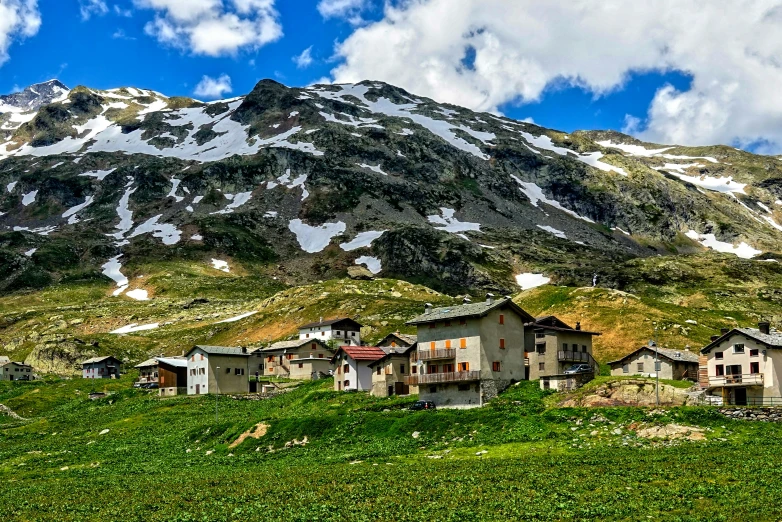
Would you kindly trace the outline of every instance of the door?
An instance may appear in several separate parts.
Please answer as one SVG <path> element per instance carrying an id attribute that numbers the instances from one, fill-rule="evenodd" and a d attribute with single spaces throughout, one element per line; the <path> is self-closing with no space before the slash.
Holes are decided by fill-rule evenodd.
<path id="1" fill-rule="evenodd" d="M 734 405 L 747 405 L 747 392 L 746 388 L 736 388 L 734 391 Z"/>
<path id="2" fill-rule="evenodd" d="M 726 372 L 726 383 L 741 383 L 742 375 L 742 369 L 741 365 L 728 365 L 725 370 Z"/>
<path id="3" fill-rule="evenodd" d="M 200 384 L 196 384 L 195 387 L 195 393 L 196 395 L 200 394 Z"/>
<path id="4" fill-rule="evenodd" d="M 387 395 L 389 396 L 393 396 L 394 394 L 394 385 L 388 385 L 387 390 Z"/>

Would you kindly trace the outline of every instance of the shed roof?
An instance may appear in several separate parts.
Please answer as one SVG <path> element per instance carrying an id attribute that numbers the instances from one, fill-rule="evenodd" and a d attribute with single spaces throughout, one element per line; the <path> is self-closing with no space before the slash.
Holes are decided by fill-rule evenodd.
<path id="1" fill-rule="evenodd" d="M 707 353 L 713 348 L 717 346 L 734 334 L 742 334 L 763 344 L 770 348 L 782 348 L 782 332 L 772 331 L 768 334 L 764 334 L 758 328 L 734 328 L 706 346 L 701 351 L 701 353 Z"/>
<path id="2" fill-rule="evenodd" d="M 246 349 L 238 347 L 227 347 L 217 346 L 201 345 L 197 345 L 187 353 L 188 355 L 198 348 L 208 354 L 219 355 L 250 356 Z"/>
<path id="3" fill-rule="evenodd" d="M 516 304 L 509 298 L 502 298 L 494 300 L 444 307 L 434 308 L 427 313 L 422 314 L 407 322 L 406 324 L 413 325 L 423 324 L 445 320 L 466 317 L 481 317 L 489 313 L 491 310 L 505 306 L 509 307 L 521 316 L 525 322 L 532 322 L 536 319 L 533 317 Z"/>
<path id="4" fill-rule="evenodd" d="M 121 362 L 120 360 L 113 356 L 103 356 L 101 357 L 96 357 L 86 360 L 81 363 L 82 365 L 89 364 L 95 364 L 109 360 L 113 360 L 119 363 Z"/>
<path id="5" fill-rule="evenodd" d="M 657 351 L 661 357 L 674 362 L 699 363 L 699 358 L 697 353 L 686 350 L 679 350 L 650 346 L 647 345 L 639 348 L 621 358 L 607 363 L 610 365 L 618 365 L 635 355 L 644 350 L 648 350 L 653 352 Z"/>
<path id="6" fill-rule="evenodd" d="M 162 357 L 157 358 L 158 363 L 174 367 L 182 368 L 183 367 L 187 367 L 187 359 L 178 357 L 170 357 L 168 358 Z"/>

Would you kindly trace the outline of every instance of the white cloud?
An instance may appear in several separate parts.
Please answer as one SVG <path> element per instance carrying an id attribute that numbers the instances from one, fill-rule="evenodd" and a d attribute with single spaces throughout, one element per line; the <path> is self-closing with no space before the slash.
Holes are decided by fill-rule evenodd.
<path id="1" fill-rule="evenodd" d="M 119 6 L 120 5 L 115 4 L 113 7 L 114 13 L 118 16 L 129 18 L 133 16 L 133 13 L 131 9 L 124 9 Z"/>
<path id="2" fill-rule="evenodd" d="M 231 78 L 227 74 L 223 74 L 217 78 L 214 78 L 204 75 L 194 90 L 194 95 L 203 98 L 210 99 L 214 99 L 222 97 L 225 94 L 232 92 Z"/>
<path id="3" fill-rule="evenodd" d="M 348 19 L 353 23 L 357 25 L 361 21 L 360 14 L 369 4 L 369 0 L 320 0 L 317 6 L 319 13 L 325 18 L 344 18 Z"/>
<path id="4" fill-rule="evenodd" d="M 90 19 L 92 15 L 101 16 L 108 13 L 109 9 L 104 0 L 79 0 L 81 18 L 86 21 Z"/>
<path id="5" fill-rule="evenodd" d="M 241 50 L 259 48 L 282 37 L 282 27 L 278 20 L 279 16 L 274 7 L 275 0 L 133 0 L 136 7 L 156 10 L 155 19 L 145 26 L 145 33 L 154 37 L 161 43 L 202 55 L 215 56 L 232 55 Z"/>
<path id="6" fill-rule="evenodd" d="M 299 55 L 293 57 L 293 60 L 298 68 L 302 69 L 309 67 L 313 63 L 313 59 L 311 54 L 313 46 L 311 46 L 306 49 Z"/>
<path id="7" fill-rule="evenodd" d="M 13 41 L 33 36 L 38 32 L 41 23 L 41 18 L 37 4 L 37 0 L 0 0 L 0 66 L 9 59 L 8 50 Z"/>
<path id="8" fill-rule="evenodd" d="M 119 28 L 112 34 L 112 38 L 116 39 L 127 40 L 131 41 L 137 39 L 134 37 L 128 36 L 123 29 Z"/>
<path id="9" fill-rule="evenodd" d="M 627 120 L 643 138 L 662 143 L 704 144 L 737 142 L 745 144 L 766 140 L 782 151 L 782 98 L 776 92 L 782 81 L 782 0 L 659 0 L 651 3 L 628 0 L 550 0 L 543 2 L 532 0 L 460 0 L 413 0 L 386 3 L 383 19 L 355 30 L 335 51 L 341 62 L 331 73 L 337 83 L 374 79 L 396 84 L 415 93 L 480 110 L 493 111 L 503 104 L 534 102 L 552 85 L 578 86 L 598 96 L 622 88 L 631 73 L 682 71 L 692 77 L 692 85 L 682 92 L 668 86 L 659 89 L 644 120 Z M 352 2 L 335 0 L 324 4 L 346 5 Z"/>

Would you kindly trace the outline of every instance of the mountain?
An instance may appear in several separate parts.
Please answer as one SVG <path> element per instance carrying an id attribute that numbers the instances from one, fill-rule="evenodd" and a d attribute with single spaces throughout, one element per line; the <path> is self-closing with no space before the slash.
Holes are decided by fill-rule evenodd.
<path id="1" fill-rule="evenodd" d="M 26 88 L 22 91 L 8 95 L 0 95 L 0 113 L 7 112 L 25 112 L 38 110 L 41 106 L 64 101 L 67 97 L 69 90 L 64 84 L 55 79 L 42 83 L 34 84 Z"/>
<path id="2" fill-rule="evenodd" d="M 202 314 L 176 316 L 186 298 L 232 299 L 217 316 L 242 312 L 240 302 L 262 298 L 286 303 L 282 308 L 264 305 L 267 315 L 250 320 L 269 327 L 251 343 L 288 334 L 269 321 L 296 316 L 365 313 L 368 303 L 354 300 L 324 308 L 314 297 L 335 292 L 408 294 L 384 283 L 362 291 L 349 283 L 324 290 L 320 283 L 351 277 L 379 277 L 423 285 L 415 294 L 431 301 L 461 294 L 513 293 L 548 281 L 575 288 L 597 286 L 615 290 L 592 303 L 593 294 L 546 292 L 536 300 L 538 312 L 552 308 L 565 315 L 579 303 L 593 307 L 581 312 L 605 328 L 615 325 L 633 330 L 611 342 L 613 351 L 652 334 L 637 327 L 654 316 L 680 327 L 687 306 L 722 311 L 689 320 L 708 320 L 710 325 L 771 312 L 780 304 L 782 269 L 782 161 L 723 146 L 699 147 L 644 143 L 617 132 L 563 132 L 426 99 L 381 82 L 292 88 L 264 79 L 247 96 L 207 103 L 130 87 L 106 90 L 77 86 L 65 98 L 42 105 L 14 128 L 6 123 L 0 143 L 0 300 L 13 311 L 0 320 L 0 340 L 11 335 L 20 351 L 44 346 L 24 331 L 75 332 L 81 341 L 124 324 L 106 324 L 105 317 L 118 313 L 127 324 L 143 317 L 159 325 L 187 319 L 206 328 Z M 90 326 L 71 328 L 69 321 L 86 320 L 78 315 L 48 323 L 25 315 L 24 307 L 62 317 L 60 309 L 84 308 L 89 300 L 95 304 Z M 615 302 L 636 304 L 621 292 L 636 292 L 643 297 L 633 322 L 623 324 Z M 379 329 L 403 325 L 403 315 L 391 311 L 372 315 Z M 316 296 L 299 295 L 297 305 L 274 293 L 306 285 Z M 677 335 L 677 341 L 708 339 L 708 327 Z M 195 334 L 171 339 L 170 351 L 179 350 L 183 341 L 205 339 Z M 220 342 L 245 342 L 238 330 Z M 103 348 L 125 344 L 96 337 Z"/>

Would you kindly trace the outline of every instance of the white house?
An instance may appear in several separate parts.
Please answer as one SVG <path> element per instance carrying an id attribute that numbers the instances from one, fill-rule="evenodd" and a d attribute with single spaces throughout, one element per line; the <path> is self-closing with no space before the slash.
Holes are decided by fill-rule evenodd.
<path id="1" fill-rule="evenodd" d="M 382 358 L 387 354 L 379 347 L 346 346 L 341 346 L 330 361 L 335 365 L 334 376 L 334 391 L 368 391 L 372 389 L 372 369 L 369 364 Z"/>
<path id="2" fill-rule="evenodd" d="M 360 346 L 361 342 L 360 330 L 363 325 L 349 318 L 340 318 L 329 320 L 316 322 L 303 325 L 299 329 L 299 340 L 316 339 L 326 342 L 331 339 L 335 339 L 341 344 Z"/>
<path id="3" fill-rule="evenodd" d="M 249 393 L 249 381 L 248 360 L 250 356 L 245 348 L 222 347 L 197 345 L 186 354 L 187 364 L 187 395 L 195 395 L 211 393 L 224 394 Z"/>

